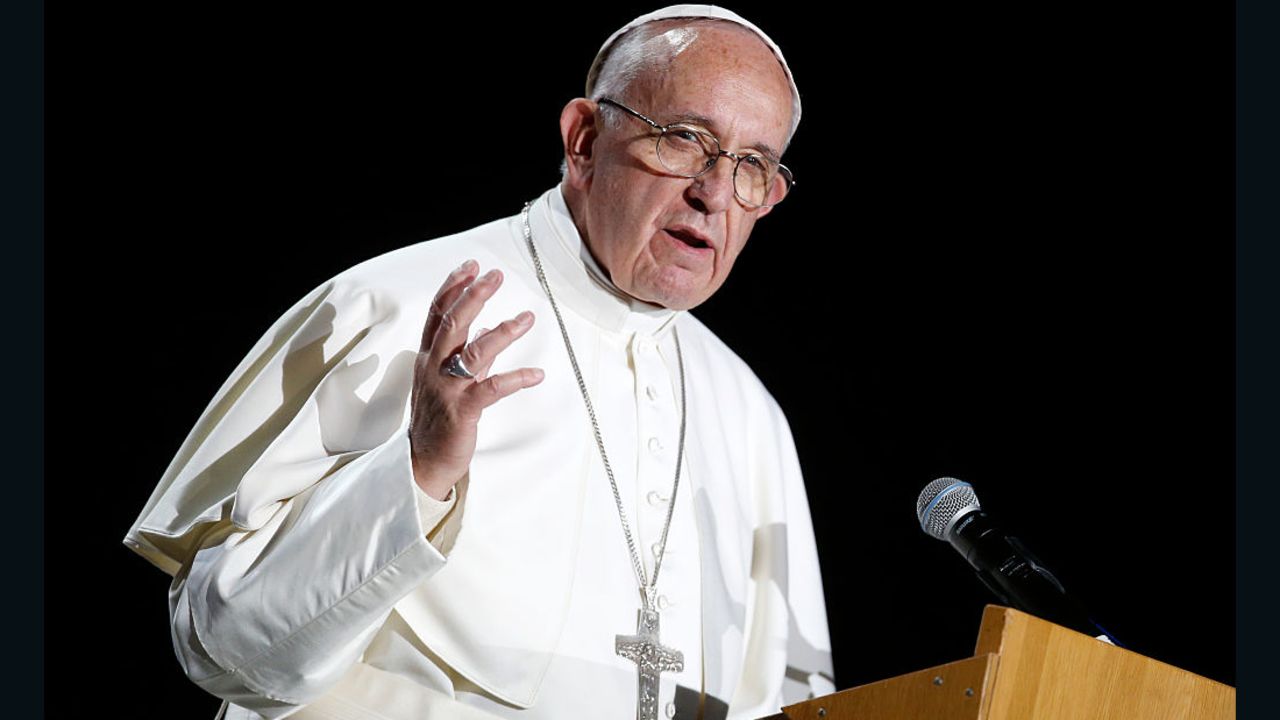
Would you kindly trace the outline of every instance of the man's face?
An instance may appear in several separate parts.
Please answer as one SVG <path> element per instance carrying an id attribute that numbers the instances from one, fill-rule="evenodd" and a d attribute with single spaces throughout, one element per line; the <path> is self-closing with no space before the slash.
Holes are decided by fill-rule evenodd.
<path id="1" fill-rule="evenodd" d="M 593 149 L 595 159 L 587 196 L 585 224 L 589 248 L 620 289 L 640 300 L 674 309 L 687 309 L 701 304 L 723 284 L 756 221 L 770 210 L 747 206 L 734 195 L 732 158 L 721 157 L 710 171 L 697 178 L 679 178 L 666 171 L 656 157 L 656 130 L 616 108 L 601 105 L 597 113 L 618 113 L 620 125 L 605 126 Z M 697 27 L 699 38 L 676 58 L 666 72 L 650 73 L 632 83 L 621 102 L 663 125 L 682 122 L 703 127 L 719 138 L 722 149 L 737 153 L 753 152 L 778 159 L 792 120 L 790 87 L 776 58 L 758 38 L 743 28 Z"/>

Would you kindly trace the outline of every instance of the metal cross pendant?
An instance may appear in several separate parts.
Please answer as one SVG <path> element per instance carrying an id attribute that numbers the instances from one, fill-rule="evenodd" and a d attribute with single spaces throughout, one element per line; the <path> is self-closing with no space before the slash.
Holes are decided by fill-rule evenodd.
<path id="1" fill-rule="evenodd" d="M 683 670 L 683 654 L 675 649 L 662 646 L 659 641 L 659 616 L 657 611 L 642 609 L 638 611 L 637 635 L 617 635 L 615 645 L 617 654 L 635 662 L 638 667 L 638 685 L 637 720 L 657 720 L 659 699 L 659 672 L 679 672 Z"/>

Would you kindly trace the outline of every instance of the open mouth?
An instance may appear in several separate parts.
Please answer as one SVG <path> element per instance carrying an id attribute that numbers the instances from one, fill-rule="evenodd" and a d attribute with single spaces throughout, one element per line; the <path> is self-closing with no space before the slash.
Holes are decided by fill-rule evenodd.
<path id="1" fill-rule="evenodd" d="M 665 230 L 668 234 L 689 246 L 696 249 L 706 249 L 710 247 L 708 243 L 694 235 L 683 230 L 669 228 Z"/>

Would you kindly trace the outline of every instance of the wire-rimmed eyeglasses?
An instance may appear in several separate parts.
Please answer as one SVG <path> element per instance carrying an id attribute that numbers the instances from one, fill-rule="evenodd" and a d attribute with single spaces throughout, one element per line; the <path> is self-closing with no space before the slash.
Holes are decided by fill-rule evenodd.
<path id="1" fill-rule="evenodd" d="M 610 98 L 603 97 L 598 100 L 599 104 L 612 106 L 622 110 L 659 131 L 656 142 L 658 159 L 666 170 L 680 177 L 695 178 L 711 170 L 722 155 L 734 161 L 733 179 L 735 193 L 740 200 L 751 207 L 770 207 L 779 203 L 787 196 L 794 185 L 793 175 L 784 165 L 760 154 L 754 153 L 739 154 L 723 150 L 717 137 L 705 129 L 685 123 L 675 123 L 664 126 L 636 111 Z"/>

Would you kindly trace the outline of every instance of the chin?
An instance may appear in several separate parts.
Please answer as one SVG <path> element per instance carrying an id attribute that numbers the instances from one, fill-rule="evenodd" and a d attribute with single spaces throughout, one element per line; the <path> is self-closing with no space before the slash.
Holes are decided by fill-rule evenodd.
<path id="1" fill-rule="evenodd" d="M 716 291 L 716 287 L 708 288 L 705 279 L 701 282 L 689 282 L 695 280 L 687 270 L 667 268 L 665 272 L 646 278 L 647 282 L 638 283 L 622 289 L 628 294 L 647 303 L 673 310 L 689 310 L 705 302 Z"/>
<path id="2" fill-rule="evenodd" d="M 683 292 L 657 294 L 654 299 L 645 301 L 651 304 L 658 305 L 673 310 L 689 310 L 703 303 L 710 296 L 697 295 Z"/>

